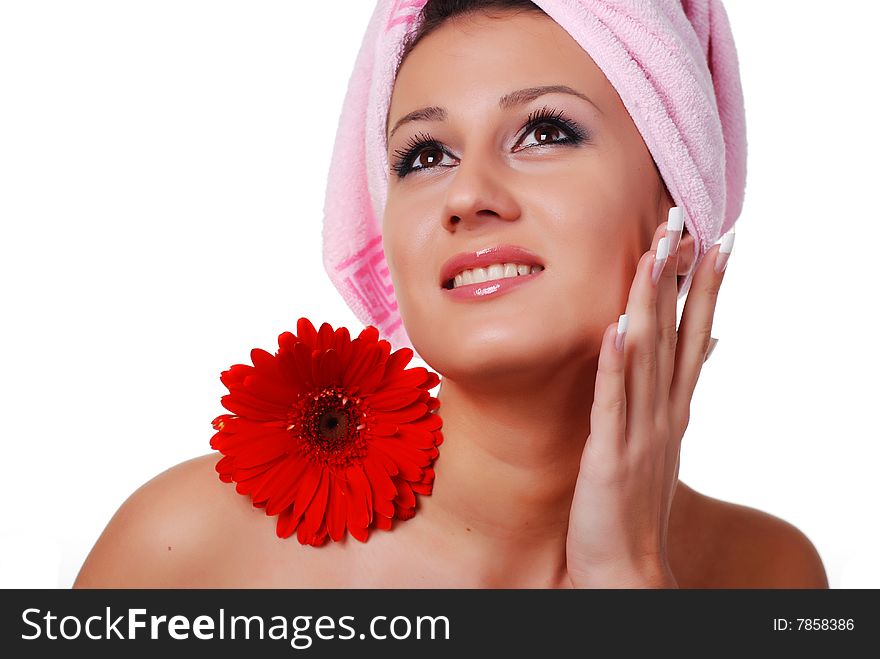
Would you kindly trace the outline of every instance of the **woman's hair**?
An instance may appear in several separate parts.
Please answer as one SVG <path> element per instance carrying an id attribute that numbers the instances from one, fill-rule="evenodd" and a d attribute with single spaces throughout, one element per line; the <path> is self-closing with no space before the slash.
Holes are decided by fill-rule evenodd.
<path id="1" fill-rule="evenodd" d="M 492 11 L 535 12 L 546 14 L 543 10 L 530 0 L 428 0 L 420 12 L 417 30 L 406 37 L 403 42 L 397 65 L 398 70 L 409 53 L 421 39 L 434 31 L 449 19 L 457 16 Z"/>

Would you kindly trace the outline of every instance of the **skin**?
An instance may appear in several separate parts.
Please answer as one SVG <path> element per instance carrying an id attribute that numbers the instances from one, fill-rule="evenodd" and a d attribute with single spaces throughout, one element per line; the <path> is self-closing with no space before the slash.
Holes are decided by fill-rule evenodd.
<path id="1" fill-rule="evenodd" d="M 678 331 L 675 326 L 677 278 L 693 267 L 693 238 L 685 233 L 655 286 L 649 275 L 672 201 L 641 137 L 613 87 L 589 56 L 555 22 L 536 14 L 480 15 L 452 19 L 418 44 L 401 67 L 390 104 L 389 126 L 411 110 L 430 105 L 445 106 L 447 120 L 406 123 L 388 141 L 390 163 L 413 135 L 428 131 L 446 153 L 427 148 L 416 161 L 427 168 L 400 179 L 391 171 L 383 225 L 384 246 L 402 317 L 417 351 L 444 378 L 439 393 L 444 434 L 432 496 L 420 496 L 416 516 L 361 543 L 350 537 L 317 549 L 274 537 L 274 521 L 216 477 L 214 453 L 175 466 L 141 487 L 120 507 L 84 564 L 74 587 L 489 587 L 508 588 L 637 587 L 828 587 L 825 572 L 814 546 L 797 528 L 769 514 L 702 495 L 678 480 L 678 457 L 723 275 L 714 271 L 715 246 L 698 266 Z M 450 255 L 503 242 L 522 245 L 538 254 L 547 269 L 536 280 L 496 299 L 467 304 L 450 300 L 439 286 L 440 267 Z M 588 129 L 592 137 L 579 145 L 553 144 L 562 133 L 523 129 L 529 113 L 547 104 Z M 593 101 L 555 92 L 502 111 L 497 99 L 516 89 L 550 84 L 571 86 Z M 614 349 L 614 328 L 624 310 L 631 321 L 623 353 Z"/>

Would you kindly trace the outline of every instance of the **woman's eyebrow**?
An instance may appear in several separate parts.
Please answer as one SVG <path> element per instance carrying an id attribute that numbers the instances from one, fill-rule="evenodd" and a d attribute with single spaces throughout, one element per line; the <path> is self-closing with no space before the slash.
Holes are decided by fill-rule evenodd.
<path id="1" fill-rule="evenodd" d="M 545 94 L 554 93 L 562 93 L 576 96 L 588 102 L 601 114 L 602 110 L 586 95 L 565 85 L 546 85 L 526 88 L 514 91 L 504 95 L 499 100 L 499 107 L 504 110 L 527 103 Z M 445 121 L 447 117 L 447 112 L 445 108 L 438 106 L 428 106 L 413 111 L 405 115 L 398 120 L 388 135 L 389 140 L 402 125 L 410 122 L 423 120 L 430 121 Z"/>

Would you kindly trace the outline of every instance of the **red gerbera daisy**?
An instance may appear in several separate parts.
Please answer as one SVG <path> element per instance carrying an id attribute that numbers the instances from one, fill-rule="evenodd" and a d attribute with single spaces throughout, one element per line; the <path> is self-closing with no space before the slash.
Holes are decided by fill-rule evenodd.
<path id="1" fill-rule="evenodd" d="M 347 328 L 323 324 L 318 332 L 306 317 L 297 321 L 297 336 L 287 331 L 278 336 L 279 349 L 275 355 L 256 347 L 250 352 L 253 366 L 238 364 L 221 373 L 221 380 L 230 393 L 221 397 L 221 404 L 232 413 L 219 416 L 211 423 L 216 430 L 210 446 L 224 454 L 215 467 L 222 481 L 236 483 L 236 492 L 251 496 L 254 505 L 277 517 L 276 534 L 284 539 L 296 531 L 299 543 L 321 546 L 328 536 L 338 542 L 347 530 L 361 542 L 366 542 L 371 527 L 390 530 L 394 517 L 405 520 L 415 515 L 416 493 L 430 495 L 434 476 L 433 464 L 442 440 L 442 421 L 436 411 L 441 403 L 428 392 L 440 382 L 438 375 L 421 367 L 406 369 L 414 353 L 407 347 L 391 353 L 391 345 L 370 325 L 351 341 Z"/>

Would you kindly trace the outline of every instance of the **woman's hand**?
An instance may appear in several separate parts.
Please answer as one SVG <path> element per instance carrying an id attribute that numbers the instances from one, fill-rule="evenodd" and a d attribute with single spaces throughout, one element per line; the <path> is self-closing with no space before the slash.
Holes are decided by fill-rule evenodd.
<path id="1" fill-rule="evenodd" d="M 590 420 L 592 430 L 584 448 L 570 514 L 566 549 L 568 574 L 574 588 L 677 588 L 667 554 L 667 532 L 672 500 L 678 479 L 680 443 L 689 421 L 690 402 L 709 346 L 717 295 L 724 273 L 714 271 L 720 245 L 714 245 L 702 259 L 692 281 L 678 332 L 676 328 L 678 250 L 669 256 L 656 285 L 651 281 L 654 259 L 667 228 L 664 222 L 655 233 L 652 248 L 641 258 L 629 295 L 626 312 L 628 326 L 623 352 L 616 350 L 617 321 L 606 329 L 601 346 Z M 732 233 L 726 242 L 731 249 Z"/>

